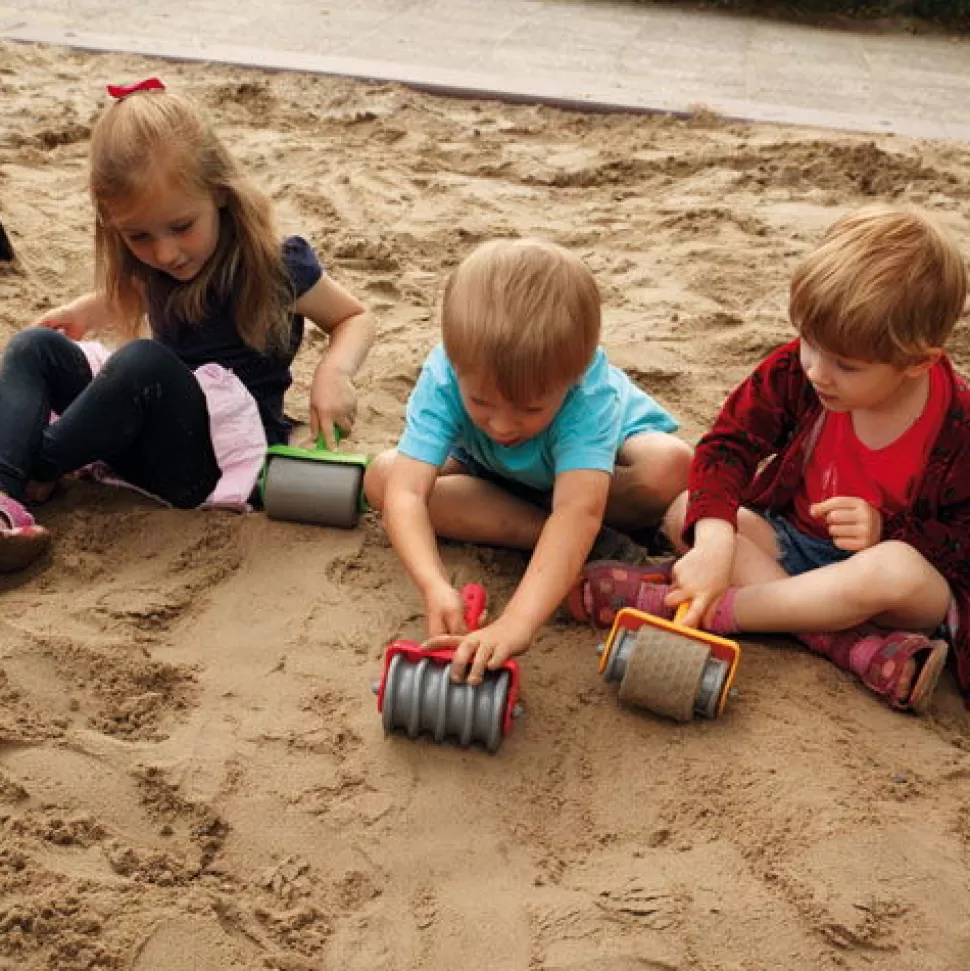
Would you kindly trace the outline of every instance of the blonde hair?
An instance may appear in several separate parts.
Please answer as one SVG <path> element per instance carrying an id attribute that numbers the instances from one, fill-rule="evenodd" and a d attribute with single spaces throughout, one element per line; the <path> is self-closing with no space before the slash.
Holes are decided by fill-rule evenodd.
<path id="1" fill-rule="evenodd" d="M 819 247 L 798 266 L 790 285 L 790 319 L 802 338 L 823 349 L 855 359 L 905 366 L 921 362 L 929 349 L 943 347 L 964 308 L 967 291 L 967 270 L 959 249 L 952 237 L 925 214 L 882 207 L 869 207 L 843 217 L 828 229 Z"/>
<path id="2" fill-rule="evenodd" d="M 93 127 L 90 151 L 90 191 L 97 214 L 95 241 L 97 286 L 113 306 L 127 336 L 135 336 L 153 295 L 160 293 L 168 311 L 189 322 L 199 322 L 213 299 L 229 303 L 240 338 L 253 349 L 264 352 L 285 348 L 289 343 L 294 294 L 282 260 L 281 245 L 269 199 L 248 180 L 195 104 L 187 98 L 168 91 L 139 91 L 109 105 Z M 182 191 L 212 195 L 219 208 L 219 239 L 215 252 L 195 278 L 180 285 L 135 258 L 109 216 L 113 208 L 144 198 L 162 181 Z"/>
<path id="3" fill-rule="evenodd" d="M 494 381 L 497 391 L 509 402 L 520 403 L 542 397 L 557 388 L 577 381 L 591 362 L 600 338 L 601 312 L 599 291 L 590 270 L 576 257 L 556 244 L 540 240 L 495 240 L 479 246 L 454 270 L 447 283 L 442 304 L 442 333 L 446 353 L 458 373 L 483 373 Z"/>

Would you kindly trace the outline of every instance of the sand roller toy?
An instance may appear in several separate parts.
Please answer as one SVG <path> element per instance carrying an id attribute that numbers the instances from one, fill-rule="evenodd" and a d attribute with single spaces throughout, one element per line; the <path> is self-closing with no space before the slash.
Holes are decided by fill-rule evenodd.
<path id="1" fill-rule="evenodd" d="M 694 715 L 714 719 L 724 711 L 742 651 L 735 641 L 682 625 L 681 621 L 690 606 L 686 603 L 679 606 L 674 621 L 668 621 L 634 609 L 623 609 L 617 614 L 608 639 L 601 649 L 599 670 L 607 682 L 619 682 L 619 701 L 682 722 L 690 721 Z"/>
<path id="2" fill-rule="evenodd" d="M 391 643 L 386 650 L 382 678 L 374 687 L 386 734 L 404 734 L 413 739 L 422 734 L 429 734 L 437 744 L 450 740 L 465 748 L 478 743 L 491 753 L 496 753 L 518 713 L 519 668 L 514 660 L 507 660 L 500 669 L 486 672 L 482 683 L 475 685 L 451 682 L 450 667 L 454 652 L 453 648 L 426 650 L 415 642 L 399 640 Z M 484 616 L 485 592 L 478 584 L 469 584 L 462 589 L 468 630 L 476 630 Z"/>
<path id="3" fill-rule="evenodd" d="M 270 518 L 346 528 L 353 528 L 366 507 L 363 491 L 363 478 L 369 459 L 367 455 L 330 451 L 321 435 L 315 448 L 303 448 L 286 445 L 276 445 L 269 448 L 260 479 L 260 492 L 265 510 Z"/>

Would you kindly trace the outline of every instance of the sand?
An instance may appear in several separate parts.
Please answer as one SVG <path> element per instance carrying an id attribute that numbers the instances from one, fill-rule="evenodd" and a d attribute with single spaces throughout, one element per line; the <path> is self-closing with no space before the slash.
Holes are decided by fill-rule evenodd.
<path id="1" fill-rule="evenodd" d="M 895 714 L 844 674 L 785 639 L 745 642 L 736 698 L 722 720 L 679 725 L 624 709 L 596 673 L 595 636 L 573 625 L 549 624 L 523 659 L 523 715 L 498 754 L 384 736 L 371 689 L 387 641 L 421 634 L 420 602 L 371 513 L 351 532 L 272 522 L 263 516 L 171 511 L 92 482 L 72 482 L 40 513 L 57 535 L 52 558 L 0 585 L 0 969 L 180 971 L 441 968 L 562 971 L 809 971 L 843 969 L 954 971 L 970 966 L 970 719 L 948 674 L 927 718 Z M 938 214 L 970 250 L 970 147 L 728 123 L 701 111 L 692 118 L 569 115 L 545 108 L 440 100 L 392 86 L 0 45 L 0 211 L 21 261 L 0 271 L 0 341 L 92 282 L 91 212 L 84 190 L 86 141 L 104 83 L 158 74 L 209 104 L 223 136 L 278 203 L 284 228 L 309 236 L 336 277 L 367 301 L 380 322 L 380 339 L 360 379 L 361 411 L 354 444 L 372 452 L 395 442 L 408 390 L 436 337 L 435 304 L 443 274 L 480 239 L 540 233 L 576 250 L 593 268 L 605 294 L 607 351 L 683 421 L 682 435 L 694 441 L 728 390 L 766 352 L 791 335 L 785 316 L 787 274 L 838 214 L 875 199 L 921 204 Z M 443 556 L 458 580 L 482 579 L 496 604 L 507 598 L 525 564 L 519 554 L 448 545 Z M 290 411 L 305 416 L 307 383 L 323 341 L 311 338 L 298 358 Z M 958 365 L 970 366 L 967 330 L 952 345 Z"/>

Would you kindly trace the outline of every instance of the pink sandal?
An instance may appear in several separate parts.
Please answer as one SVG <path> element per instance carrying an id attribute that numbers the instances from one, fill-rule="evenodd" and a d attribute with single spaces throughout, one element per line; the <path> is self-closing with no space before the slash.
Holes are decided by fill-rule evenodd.
<path id="1" fill-rule="evenodd" d="M 661 617 L 672 617 L 675 611 L 662 603 L 667 591 L 673 559 L 667 559 L 648 565 L 632 565 L 624 562 L 607 560 L 590 562 L 584 568 L 579 578 L 567 597 L 564 605 L 572 619 L 589 624 L 598 629 L 609 629 L 620 609 L 633 607 Z"/>
<path id="2" fill-rule="evenodd" d="M 892 707 L 920 714 L 928 709 L 935 688 L 946 664 L 948 645 L 944 640 L 932 640 L 921 634 L 910 631 L 896 631 L 884 636 L 866 638 L 852 649 L 849 662 L 853 670 L 870 689 L 886 698 Z M 906 699 L 901 701 L 896 698 L 896 690 L 905 666 L 910 661 L 916 661 L 917 668 L 913 683 Z"/>
<path id="3" fill-rule="evenodd" d="M 32 516 L 21 503 L 6 495 L 0 493 L 0 572 L 5 573 L 18 571 L 30 565 L 47 551 L 51 542 L 51 534 L 47 529 L 37 524 Z"/>

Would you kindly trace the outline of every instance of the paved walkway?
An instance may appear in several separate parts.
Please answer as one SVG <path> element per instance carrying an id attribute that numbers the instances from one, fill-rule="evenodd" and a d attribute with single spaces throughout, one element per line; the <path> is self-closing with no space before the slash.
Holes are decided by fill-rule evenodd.
<path id="1" fill-rule="evenodd" d="M 122 4 L 100 0 L 0 0 L 0 38 L 60 44 L 91 50 L 119 51 L 398 81 L 445 92 L 494 94 L 508 99 L 683 112 L 700 105 L 731 117 L 970 141 L 970 39 L 827 30 L 680 8 L 603 0 L 191 0 L 131 0 Z"/>

